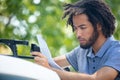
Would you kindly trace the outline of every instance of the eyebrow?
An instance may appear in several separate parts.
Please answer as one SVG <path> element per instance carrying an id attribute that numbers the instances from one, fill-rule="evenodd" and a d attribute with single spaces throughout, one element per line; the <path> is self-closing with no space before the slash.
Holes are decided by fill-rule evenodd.
<path id="1" fill-rule="evenodd" d="M 73 27 L 81 27 L 86 25 L 84 24 L 82 24 L 78 26 L 73 25 Z"/>

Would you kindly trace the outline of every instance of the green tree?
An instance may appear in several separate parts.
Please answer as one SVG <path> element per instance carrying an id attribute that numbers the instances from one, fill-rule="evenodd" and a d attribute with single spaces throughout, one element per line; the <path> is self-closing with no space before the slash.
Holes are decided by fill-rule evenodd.
<path id="1" fill-rule="evenodd" d="M 42 34 L 44 38 L 47 42 L 53 57 L 59 55 L 64 54 L 64 53 L 69 51 L 76 46 L 79 45 L 75 37 L 74 38 L 74 34 L 72 31 L 70 26 L 66 27 L 66 20 L 62 20 L 61 18 L 63 14 L 63 4 L 69 2 L 74 2 L 78 0 L 0 0 L 0 38 L 14 39 L 23 40 L 27 40 L 31 43 L 37 43 L 36 36 L 36 34 Z M 106 1 L 110 6 L 117 19 L 117 24 L 116 22 L 117 28 L 117 29 L 114 36 L 119 40 L 120 40 L 120 34 L 119 36 L 120 26 L 120 5 L 119 6 L 120 0 L 106 0 Z M 30 50 L 30 44 L 29 47 L 27 49 L 20 46 L 18 50 L 20 54 L 22 54 L 26 53 L 26 55 L 29 55 Z"/>

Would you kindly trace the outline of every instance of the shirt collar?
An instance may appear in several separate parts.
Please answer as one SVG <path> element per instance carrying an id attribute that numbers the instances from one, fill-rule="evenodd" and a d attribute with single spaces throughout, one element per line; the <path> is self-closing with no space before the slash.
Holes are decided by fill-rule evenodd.
<path id="1" fill-rule="evenodd" d="M 96 54 L 95 56 L 92 52 L 92 48 L 89 49 L 89 52 L 87 56 L 93 58 L 96 56 L 98 57 L 102 57 L 106 51 L 110 46 L 113 40 L 114 41 L 115 40 L 113 36 L 109 37 L 100 49 Z"/>

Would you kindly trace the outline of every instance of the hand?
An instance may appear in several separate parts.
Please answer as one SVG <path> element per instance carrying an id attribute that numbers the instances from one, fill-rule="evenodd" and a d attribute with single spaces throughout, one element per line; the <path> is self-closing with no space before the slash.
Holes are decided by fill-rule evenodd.
<path id="1" fill-rule="evenodd" d="M 32 52 L 31 54 L 35 56 L 34 58 L 35 62 L 36 63 L 42 66 L 46 67 L 50 69 L 51 68 L 46 57 L 42 54 L 39 52 Z"/>

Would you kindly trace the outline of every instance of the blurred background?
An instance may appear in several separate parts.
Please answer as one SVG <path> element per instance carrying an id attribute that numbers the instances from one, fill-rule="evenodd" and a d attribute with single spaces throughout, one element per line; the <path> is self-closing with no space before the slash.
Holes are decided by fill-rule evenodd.
<path id="1" fill-rule="evenodd" d="M 48 45 L 53 57 L 58 56 L 64 54 L 69 51 L 75 47 L 79 45 L 79 44 L 76 39 L 73 32 L 72 31 L 71 27 L 68 26 L 67 28 L 66 23 L 66 19 L 62 20 L 63 11 L 63 7 L 64 3 L 72 3 L 78 0 L 0 0 L 0 38 L 7 39 L 21 40 L 25 40 L 29 41 L 29 45 L 28 46 L 22 45 L 18 45 L 18 51 L 19 55 L 30 55 L 30 44 L 33 43 L 38 44 L 36 36 L 37 34 L 41 34 L 46 41 Z M 111 8 L 112 11 L 116 18 L 116 27 L 117 27 L 116 31 L 114 35 L 117 40 L 120 40 L 120 0 L 105 0 Z M 9 54 L 13 55 L 9 47 L 4 44 L 0 44 L 0 54 Z"/>

